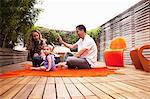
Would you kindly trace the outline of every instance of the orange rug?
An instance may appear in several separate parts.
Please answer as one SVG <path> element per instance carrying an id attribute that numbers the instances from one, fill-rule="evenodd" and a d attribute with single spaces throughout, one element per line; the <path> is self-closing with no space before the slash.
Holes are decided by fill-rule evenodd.
<path id="1" fill-rule="evenodd" d="M 110 74 L 120 74 L 116 72 L 116 69 L 110 69 L 106 67 L 102 67 L 104 68 L 100 68 L 86 69 L 65 69 L 57 68 L 56 70 L 47 72 L 45 71 L 38 71 L 26 69 L 24 70 L 19 70 L 3 73 L 5 74 L 0 74 L 0 78 L 7 78 L 11 77 L 26 76 L 39 76 L 54 77 L 87 77 L 102 76 L 106 76 Z M 24 66 L 27 67 L 27 66 L 28 65 Z"/>

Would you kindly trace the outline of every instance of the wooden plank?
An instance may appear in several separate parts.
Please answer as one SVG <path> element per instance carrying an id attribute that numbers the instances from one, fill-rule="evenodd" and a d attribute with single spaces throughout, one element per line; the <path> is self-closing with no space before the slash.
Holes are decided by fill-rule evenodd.
<path id="1" fill-rule="evenodd" d="M 129 92 L 132 92 L 130 93 L 135 92 L 144 91 L 140 89 L 132 86 L 130 85 L 124 84 L 126 83 L 116 82 L 113 82 L 109 83 L 109 84 L 121 89 L 122 90 Z"/>
<path id="2" fill-rule="evenodd" d="M 115 77 L 113 76 L 115 75 L 108 75 L 110 76 L 106 76 L 110 79 L 112 80 L 110 81 L 118 81 L 119 79 Z M 116 76 L 117 76 L 117 75 L 116 74 Z"/>
<path id="3" fill-rule="evenodd" d="M 4 79 L 4 80 L 0 82 L 0 88 L 4 86 L 4 85 L 8 85 L 6 84 L 16 79 L 18 78 L 13 77 L 15 78 L 10 78 Z"/>
<path id="4" fill-rule="evenodd" d="M 94 96 L 94 94 L 82 84 L 81 83 L 79 84 L 80 83 L 75 83 L 75 85 L 84 96 Z"/>
<path id="5" fill-rule="evenodd" d="M 96 96 L 85 96 L 86 99 L 100 99 Z"/>
<path id="6" fill-rule="evenodd" d="M 150 80 L 148 79 L 150 79 L 150 75 L 147 74 L 147 73 L 143 75 L 134 75 L 142 79 Z"/>
<path id="7" fill-rule="evenodd" d="M 42 98 L 44 89 L 45 87 L 46 82 L 47 78 L 45 77 L 41 77 L 39 81 L 37 83 L 31 94 L 29 95 L 29 99 L 36 98 Z"/>
<path id="8" fill-rule="evenodd" d="M 49 84 L 51 83 L 47 83 L 45 89 L 43 97 L 43 99 L 56 99 L 56 93 L 55 84 L 53 83 Z"/>
<path id="9" fill-rule="evenodd" d="M 4 86 L 0 88 L 0 95 L 1 95 L 7 91 L 7 90 L 11 89 L 14 85 L 4 85 Z"/>
<path id="10" fill-rule="evenodd" d="M 79 91 L 74 85 L 75 84 L 65 84 L 72 99 L 73 98 L 85 98 L 83 96 Z"/>
<path id="11" fill-rule="evenodd" d="M 114 99 L 111 97 L 107 94 L 102 91 L 96 87 L 89 83 L 82 83 L 90 90 L 97 96 L 101 99 Z"/>
<path id="12" fill-rule="evenodd" d="M 128 99 L 122 95 L 118 93 L 114 93 L 109 95 L 115 99 Z"/>
<path id="13" fill-rule="evenodd" d="M 10 99 L 14 97 L 24 86 L 23 84 L 19 84 L 15 86 L 9 90 L 0 97 L 2 99 Z"/>
<path id="14" fill-rule="evenodd" d="M 56 84 L 60 84 L 64 83 L 61 77 L 56 77 L 55 80 Z"/>
<path id="15" fill-rule="evenodd" d="M 107 77 L 96 77 L 92 78 L 94 81 L 99 82 L 110 82 L 115 80 L 111 78 L 110 79 L 107 75 Z"/>
<path id="16" fill-rule="evenodd" d="M 40 78 L 41 77 L 32 77 L 32 78 L 22 90 L 18 92 L 16 96 L 15 95 L 14 99 L 27 99 L 30 94 L 38 81 Z"/>
<path id="17" fill-rule="evenodd" d="M 39 84 L 45 85 L 47 80 L 47 77 L 41 77 L 37 84 L 38 84 L 41 85 Z"/>
<path id="18" fill-rule="evenodd" d="M 31 76 L 26 76 L 28 77 L 23 77 L 25 78 L 18 83 L 19 84 L 25 84 L 29 82 L 33 77 Z"/>
<path id="19" fill-rule="evenodd" d="M 109 88 L 102 85 L 103 84 L 97 83 L 92 83 L 93 85 L 101 90 L 112 97 L 118 99 L 127 99 L 125 97 L 121 95 Z"/>
<path id="20" fill-rule="evenodd" d="M 128 99 L 142 99 L 136 96 L 132 93 L 127 93 L 129 92 L 125 93 L 122 93 L 122 95 L 123 95 Z"/>
<path id="21" fill-rule="evenodd" d="M 0 86 L 4 86 L 0 88 L 0 95 L 1 95 L 8 91 L 8 90 L 12 90 L 13 87 L 16 86 L 17 83 L 23 79 L 23 77 L 20 78 L 19 76 L 17 79 L 12 80 L 12 82 L 6 83 L 8 84 L 2 83 L 5 84 Z M 8 81 L 10 80 L 9 78 Z"/>
<path id="22" fill-rule="evenodd" d="M 77 78 L 79 82 L 83 83 L 87 83 L 88 81 L 84 79 L 84 77 L 80 78 Z"/>
<path id="23" fill-rule="evenodd" d="M 70 83 L 68 84 L 72 83 L 68 77 L 62 77 L 63 82 L 67 84 Z"/>
<path id="24" fill-rule="evenodd" d="M 149 99 L 150 97 L 150 93 L 143 91 L 145 92 L 134 92 L 133 94 L 139 98 L 142 99 Z"/>
<path id="25" fill-rule="evenodd" d="M 56 83 L 57 95 L 57 99 L 70 98 L 69 94 L 64 84 L 62 83 L 60 84 L 59 82 L 57 85 Z"/>
<path id="26" fill-rule="evenodd" d="M 112 76 L 114 77 L 120 81 L 127 80 L 132 80 L 134 79 L 130 77 L 132 76 L 126 75 L 120 75 L 116 76 Z"/>
<path id="27" fill-rule="evenodd" d="M 47 84 L 54 84 L 55 82 L 55 81 L 54 77 L 48 77 L 47 80 Z"/>
<path id="28" fill-rule="evenodd" d="M 100 84 L 108 88 L 109 88 L 117 93 L 123 93 L 126 92 L 122 90 L 114 86 L 113 86 L 108 83 L 102 83 Z"/>
<path id="29" fill-rule="evenodd" d="M 92 77 L 83 77 L 85 78 L 82 78 L 88 82 L 94 83 L 96 81 L 93 81 Z"/>
<path id="30" fill-rule="evenodd" d="M 10 82 L 9 84 L 16 84 L 22 80 L 26 78 L 24 77 L 18 77 L 18 78 Z"/>
<path id="31" fill-rule="evenodd" d="M 147 87 L 150 88 L 150 82 L 147 80 L 139 80 L 141 81 L 138 80 L 137 82 L 142 84 Z"/>
<path id="32" fill-rule="evenodd" d="M 12 99 L 27 99 L 29 95 L 33 89 L 35 85 L 33 84 L 28 84 L 23 88 L 22 87 L 21 91 L 19 91 L 15 97 Z"/>
<path id="33" fill-rule="evenodd" d="M 37 83 L 39 81 L 40 77 L 35 77 L 27 84 L 33 84 L 33 85 Z"/>
<path id="34" fill-rule="evenodd" d="M 43 92 L 45 86 L 43 85 L 36 85 L 32 92 L 29 96 L 29 99 L 37 98 L 41 99 L 39 98 L 42 98 Z"/>
<path id="35" fill-rule="evenodd" d="M 140 98 L 135 95 L 133 93 L 135 93 L 135 92 L 133 92 L 131 93 L 131 92 L 126 92 L 126 91 L 117 88 L 118 88 L 110 85 L 109 85 L 109 83 L 107 84 L 106 83 L 103 83 L 103 84 L 101 83 L 103 85 L 115 91 L 116 92 L 122 95 L 128 99 L 139 99 Z M 123 86 L 123 87 L 128 89 L 129 88 L 130 90 L 137 90 L 134 88 L 133 87 L 131 88 L 131 87 L 130 88 L 128 86 Z M 119 86 L 119 84 L 116 84 L 116 86 Z M 142 90 L 139 91 L 140 93 Z M 120 88 L 120 87 L 119 88 Z M 133 89 L 132 89 L 133 88 Z M 139 90 L 139 89 L 138 89 Z"/>
<path id="36" fill-rule="evenodd" d="M 111 89 L 104 86 L 99 83 L 92 83 L 92 85 L 93 85 L 102 91 L 108 94 L 116 94 L 116 92 L 115 92 Z"/>
<path id="37" fill-rule="evenodd" d="M 143 86 L 144 85 L 139 85 L 139 84 L 133 81 L 122 81 L 127 84 L 135 87 L 141 89 L 145 91 L 150 91 L 150 88 Z"/>
<path id="38" fill-rule="evenodd" d="M 79 77 L 69 77 L 70 80 L 74 83 L 80 83 L 78 79 L 77 78 Z"/>

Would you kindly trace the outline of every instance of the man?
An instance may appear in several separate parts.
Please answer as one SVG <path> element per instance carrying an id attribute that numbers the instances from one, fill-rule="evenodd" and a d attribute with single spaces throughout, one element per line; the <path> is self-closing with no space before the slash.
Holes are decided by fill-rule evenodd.
<path id="1" fill-rule="evenodd" d="M 66 65 L 68 65 L 68 68 L 71 69 L 79 68 L 80 69 L 87 69 L 91 68 L 95 66 L 97 61 L 97 47 L 93 39 L 87 34 L 86 33 L 86 29 L 84 25 L 78 25 L 76 28 L 76 32 L 79 38 L 80 38 L 76 43 L 72 45 L 73 44 L 69 44 L 63 41 L 61 37 L 59 35 L 59 39 L 60 43 L 69 48 L 72 49 L 78 48 L 78 52 L 73 56 L 72 57 L 68 57 L 66 61 Z"/>

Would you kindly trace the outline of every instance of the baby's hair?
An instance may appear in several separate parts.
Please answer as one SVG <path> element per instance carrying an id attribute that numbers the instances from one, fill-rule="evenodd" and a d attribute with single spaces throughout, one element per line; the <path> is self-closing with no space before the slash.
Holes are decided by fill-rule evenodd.
<path id="1" fill-rule="evenodd" d="M 44 45 L 44 47 L 48 47 L 48 48 L 52 49 L 52 46 L 50 45 L 46 45 L 48 44 Z"/>
<path id="2" fill-rule="evenodd" d="M 52 52 L 54 48 L 52 45 L 47 45 L 51 50 Z"/>

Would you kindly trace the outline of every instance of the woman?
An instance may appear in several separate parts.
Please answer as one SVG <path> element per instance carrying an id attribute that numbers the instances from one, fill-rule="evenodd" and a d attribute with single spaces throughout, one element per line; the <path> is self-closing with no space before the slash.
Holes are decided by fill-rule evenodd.
<path id="1" fill-rule="evenodd" d="M 29 36 L 28 42 L 27 45 L 27 49 L 29 52 L 28 56 L 29 54 L 29 56 L 32 60 L 33 67 L 39 67 L 42 62 L 43 62 L 42 56 L 43 54 L 41 50 L 43 49 L 46 44 L 42 37 L 41 33 L 37 30 L 32 30 Z"/>

